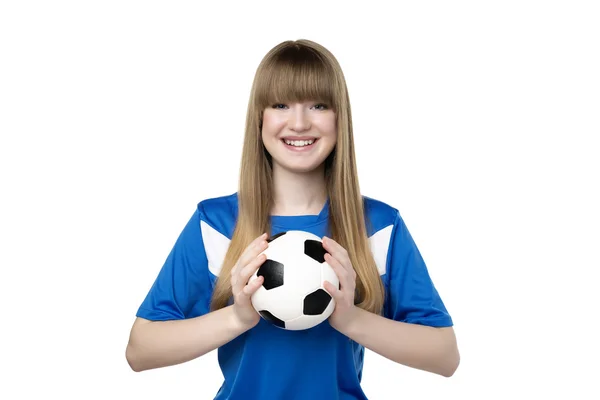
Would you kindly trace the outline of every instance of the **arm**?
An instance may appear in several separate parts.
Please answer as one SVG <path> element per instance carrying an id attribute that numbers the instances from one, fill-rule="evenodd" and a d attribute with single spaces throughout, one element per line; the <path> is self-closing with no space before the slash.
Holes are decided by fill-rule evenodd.
<path id="1" fill-rule="evenodd" d="M 323 243 L 327 253 L 325 259 L 340 279 L 340 290 L 326 281 L 325 288 L 336 300 L 336 308 L 328 321 L 333 327 L 358 343 L 387 358 L 401 364 L 448 377 L 453 375 L 459 365 L 460 359 L 451 319 L 429 276 L 425 263 L 405 224 L 398 215 L 395 221 L 387 256 L 387 297 L 383 317 L 358 308 L 354 304 L 356 273 L 345 249 L 332 239 L 324 238 Z"/>
<path id="2" fill-rule="evenodd" d="M 404 365 L 448 377 L 453 375 L 459 364 L 460 358 L 455 335 L 452 327 L 446 327 L 440 328 L 394 321 L 353 306 L 349 311 L 348 324 L 336 327 L 340 332 L 367 348 L 391 360 Z"/>
<path id="3" fill-rule="evenodd" d="M 227 313 L 209 314 L 211 287 L 211 283 L 208 271 L 208 263 L 200 227 L 200 212 L 197 208 L 177 239 L 153 284 L 139 308 L 133 325 L 131 329 L 126 349 L 126 358 L 128 363 L 135 372 L 181 363 L 198 357 L 215 348 L 205 334 L 213 330 L 229 331 L 231 335 L 235 334 L 232 323 L 227 318 Z"/>
<path id="4" fill-rule="evenodd" d="M 200 211 L 196 210 L 177 240 L 153 285 L 136 314 L 136 319 L 131 330 L 126 350 L 126 359 L 132 369 L 137 372 L 145 370 L 179 364 L 199 357 L 227 343 L 253 327 L 259 322 L 260 317 L 251 304 L 250 297 L 262 284 L 262 279 L 257 279 L 251 284 L 246 284 L 249 278 L 264 261 L 264 257 L 256 257 L 264 248 L 266 235 L 262 235 L 251 243 L 240 258 L 231 273 L 233 304 L 215 311 L 210 310 L 212 283 L 209 275 L 208 262 L 201 231 Z"/>
<path id="5" fill-rule="evenodd" d="M 195 359 L 229 342 L 252 327 L 245 325 L 238 319 L 233 311 L 233 306 L 229 306 L 222 309 L 211 312 L 198 317 L 180 320 L 160 321 L 151 321 L 137 317 L 131 330 L 126 352 L 126 359 L 132 369 L 136 372 L 178 364 Z"/>

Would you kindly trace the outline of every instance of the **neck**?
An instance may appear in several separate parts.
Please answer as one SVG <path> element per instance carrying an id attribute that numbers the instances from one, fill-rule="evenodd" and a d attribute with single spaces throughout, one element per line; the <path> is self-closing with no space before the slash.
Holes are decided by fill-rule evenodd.
<path id="1" fill-rule="evenodd" d="M 327 191 L 324 173 L 324 167 L 317 168 L 316 170 L 304 173 L 293 172 L 274 165 L 273 172 L 274 204 L 271 214 L 276 215 L 316 215 L 321 211 L 327 199 Z"/>

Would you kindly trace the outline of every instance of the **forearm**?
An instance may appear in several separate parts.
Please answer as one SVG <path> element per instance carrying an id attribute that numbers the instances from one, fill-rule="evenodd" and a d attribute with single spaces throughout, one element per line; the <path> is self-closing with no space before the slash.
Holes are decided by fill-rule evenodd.
<path id="1" fill-rule="evenodd" d="M 448 377 L 452 375 L 458 366 L 460 358 L 453 328 L 438 328 L 394 321 L 358 308 L 355 308 L 353 317 L 347 327 L 339 330 L 345 335 L 369 349 L 389 359 L 404 365 Z"/>
<path id="2" fill-rule="evenodd" d="M 136 321 L 132 329 L 126 352 L 126 357 L 129 364 L 134 371 L 140 371 L 183 363 L 199 357 L 225 344 L 250 328 L 242 326 L 235 317 L 232 305 L 196 318 L 182 320 L 160 321 L 148 321 L 144 320 Z"/>

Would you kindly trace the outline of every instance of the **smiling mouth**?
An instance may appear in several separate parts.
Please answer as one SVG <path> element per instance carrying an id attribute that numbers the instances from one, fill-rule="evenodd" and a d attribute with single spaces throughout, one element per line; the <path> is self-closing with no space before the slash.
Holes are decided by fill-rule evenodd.
<path id="1" fill-rule="evenodd" d="M 283 140 L 282 138 L 282 142 L 288 146 L 299 148 L 308 147 L 313 145 L 319 139 L 299 140 L 289 140 L 284 138 Z"/>

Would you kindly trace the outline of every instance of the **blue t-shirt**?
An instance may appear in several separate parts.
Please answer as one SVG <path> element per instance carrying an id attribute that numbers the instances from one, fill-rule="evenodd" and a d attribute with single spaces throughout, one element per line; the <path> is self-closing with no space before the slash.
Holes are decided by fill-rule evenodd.
<path id="1" fill-rule="evenodd" d="M 214 399 L 273 400 L 363 399 L 367 398 L 360 386 L 364 357 L 364 347 L 333 329 L 327 321 L 307 330 L 292 331 L 279 328 L 262 319 L 256 326 L 218 349 L 218 360 L 225 379 Z M 178 238 L 148 294 L 135 315 L 153 321 L 193 318 L 209 312 L 211 295 L 234 230 L 237 214 L 237 193 L 200 202 Z M 398 210 L 380 201 L 363 196 L 370 244 L 386 293 L 383 316 L 393 320 L 438 327 L 452 326 L 452 320 L 431 280 L 425 263 Z M 289 230 L 304 230 L 319 236 L 328 235 L 328 201 L 318 215 L 286 216 L 272 216 L 272 235 Z"/>

